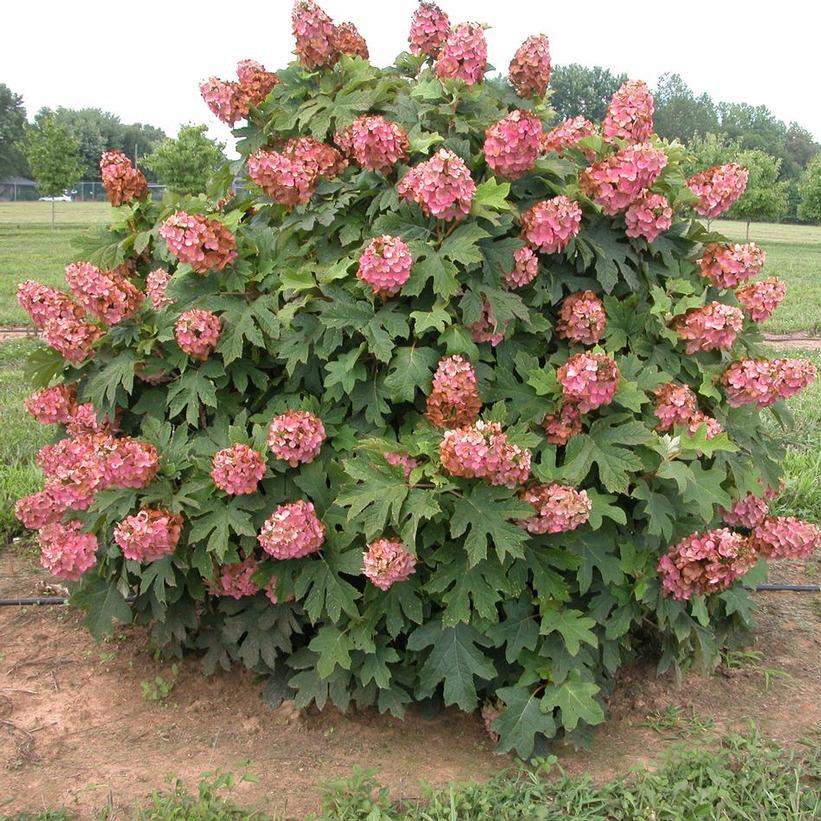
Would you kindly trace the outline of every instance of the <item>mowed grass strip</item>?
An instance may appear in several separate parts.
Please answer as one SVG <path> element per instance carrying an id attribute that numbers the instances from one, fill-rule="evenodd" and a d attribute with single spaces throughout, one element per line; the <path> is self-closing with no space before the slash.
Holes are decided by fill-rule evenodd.
<path id="1" fill-rule="evenodd" d="M 108 222 L 111 217 L 111 207 L 106 203 L 55 203 L 55 228 L 51 228 L 51 203 L 40 202 L 12 203 L 0 203 L 0 327 L 31 324 L 29 318 L 17 305 L 16 294 L 18 284 L 27 279 L 33 279 L 54 287 L 65 287 L 63 272 L 65 265 L 78 259 L 78 253 L 70 244 L 72 239 L 93 225 Z"/>
<path id="2" fill-rule="evenodd" d="M 750 227 L 750 241 L 755 242 L 766 252 L 767 258 L 762 276 L 777 276 L 787 284 L 787 297 L 770 320 L 762 325 L 766 333 L 782 334 L 803 332 L 813 336 L 821 336 L 821 227 L 786 224 L 752 223 Z M 746 223 L 723 220 L 714 220 L 710 227 L 724 234 L 734 242 L 745 242 Z"/>

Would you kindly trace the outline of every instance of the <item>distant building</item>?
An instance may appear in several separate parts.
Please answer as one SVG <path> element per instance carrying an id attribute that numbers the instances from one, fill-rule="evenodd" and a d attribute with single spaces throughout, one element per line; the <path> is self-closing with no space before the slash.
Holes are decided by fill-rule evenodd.
<path id="1" fill-rule="evenodd" d="M 0 201 L 31 201 L 39 199 L 39 194 L 34 181 L 23 177 L 10 177 L 0 180 Z"/>

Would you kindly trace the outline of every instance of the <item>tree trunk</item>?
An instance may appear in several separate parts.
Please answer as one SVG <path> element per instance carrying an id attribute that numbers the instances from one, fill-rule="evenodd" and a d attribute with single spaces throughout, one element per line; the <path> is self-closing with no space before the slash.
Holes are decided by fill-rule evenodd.
<path id="1" fill-rule="evenodd" d="M 53 233 L 55 226 L 55 202 L 52 197 L 51 206 L 51 229 Z"/>
<path id="2" fill-rule="evenodd" d="M 751 220 L 748 219 L 746 223 L 746 242 L 749 242 L 750 234 L 750 224 Z"/>

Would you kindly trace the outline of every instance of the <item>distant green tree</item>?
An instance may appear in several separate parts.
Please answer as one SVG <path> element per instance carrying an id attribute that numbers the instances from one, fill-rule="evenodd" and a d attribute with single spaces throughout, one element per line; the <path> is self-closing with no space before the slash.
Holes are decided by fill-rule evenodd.
<path id="1" fill-rule="evenodd" d="M 795 122 L 790 122 L 785 139 L 785 154 L 783 172 L 786 176 L 793 178 L 799 178 L 810 162 L 821 150 L 821 146 L 814 139 L 810 132 Z"/>
<path id="2" fill-rule="evenodd" d="M 195 194 L 205 191 L 210 176 L 226 160 L 223 153 L 224 145 L 206 137 L 207 125 L 188 125 L 180 128 L 177 138 L 167 138 L 154 149 L 153 153 L 144 158 L 143 164 L 155 173 L 158 181 L 177 194 Z"/>
<path id="3" fill-rule="evenodd" d="M 788 181 L 779 179 L 781 160 L 763 151 L 755 149 L 743 151 L 738 155 L 735 161 L 749 170 L 749 178 L 745 192 L 728 212 L 727 217 L 746 221 L 746 236 L 749 241 L 750 222 L 755 221 L 779 221 L 788 214 Z"/>
<path id="4" fill-rule="evenodd" d="M 561 120 L 577 116 L 583 116 L 595 122 L 601 121 L 605 114 L 612 95 L 628 79 L 626 74 L 615 75 L 608 69 L 598 66 L 592 68 L 576 64 L 571 64 L 564 66 L 555 66 L 550 85 L 552 92 L 551 103 Z"/>
<path id="5" fill-rule="evenodd" d="M 809 162 L 802 176 L 798 186 L 799 197 L 798 212 L 799 219 L 809 222 L 821 222 L 821 154 L 816 154 L 814 158 Z"/>
<path id="6" fill-rule="evenodd" d="M 25 136 L 27 125 L 26 113 L 23 103 L 23 98 L 4 84 L 0 83 L 0 179 L 12 176 L 25 176 L 28 172 L 25 158 L 19 147 Z"/>
<path id="7" fill-rule="evenodd" d="M 711 167 L 736 160 L 742 150 L 738 140 L 732 140 L 724 134 L 711 132 L 703 134 L 696 134 L 687 143 L 690 156 L 684 167 L 686 174 L 692 175 Z"/>
<path id="8" fill-rule="evenodd" d="M 66 126 L 50 118 L 45 118 L 36 126 L 28 130 L 23 146 L 23 150 L 39 191 L 46 196 L 58 196 L 73 186 L 80 180 L 82 167 L 78 143 Z M 54 226 L 55 203 L 52 199 L 52 229 Z"/>
<path id="9" fill-rule="evenodd" d="M 779 158 L 784 156 L 787 128 L 784 122 L 777 119 L 765 105 L 753 106 L 746 103 L 729 103 L 723 102 L 718 105 L 720 130 L 731 139 L 738 139 L 743 149 L 757 149 Z"/>
<path id="10" fill-rule="evenodd" d="M 665 73 L 660 77 L 654 93 L 655 109 L 654 123 L 656 131 L 660 136 L 670 139 L 677 139 L 686 144 L 697 134 L 704 134 L 718 131 L 718 118 L 716 106 L 710 96 L 705 93 L 696 97 L 689 87 L 678 74 Z"/>

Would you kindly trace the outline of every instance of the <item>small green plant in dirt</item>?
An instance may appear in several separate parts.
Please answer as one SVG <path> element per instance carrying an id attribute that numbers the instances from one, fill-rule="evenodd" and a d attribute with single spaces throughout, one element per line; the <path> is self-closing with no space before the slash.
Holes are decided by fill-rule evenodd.
<path id="1" fill-rule="evenodd" d="M 712 717 L 700 717 L 692 706 L 688 710 L 679 706 L 670 706 L 661 710 L 655 711 L 648 715 L 641 725 L 654 731 L 664 738 L 686 738 L 700 736 L 714 729 L 716 723 Z"/>
<path id="2" fill-rule="evenodd" d="M 784 682 L 792 677 L 790 673 L 780 668 L 762 666 L 764 656 L 762 652 L 754 650 L 728 650 L 721 653 L 721 665 L 728 670 L 738 670 L 748 668 L 761 673 L 764 688 L 767 692 L 776 682 Z"/>
<path id="3" fill-rule="evenodd" d="M 170 675 L 168 679 L 159 674 L 151 681 L 141 681 L 142 694 L 145 699 L 157 702 L 165 701 L 170 695 L 176 685 L 179 672 L 179 668 L 177 664 L 173 664 L 171 668 Z"/>

